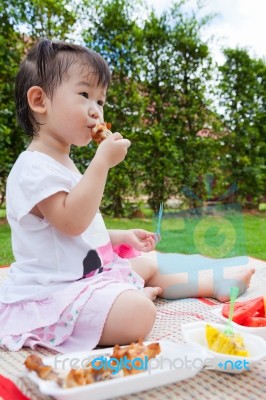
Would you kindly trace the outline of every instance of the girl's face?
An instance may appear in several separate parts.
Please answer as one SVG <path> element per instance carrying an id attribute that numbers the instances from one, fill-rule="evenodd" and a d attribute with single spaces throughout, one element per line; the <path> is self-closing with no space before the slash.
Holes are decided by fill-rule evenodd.
<path id="1" fill-rule="evenodd" d="M 69 146 L 73 144 L 77 146 L 86 146 L 91 140 L 91 132 L 93 127 L 98 123 L 104 121 L 103 108 L 105 101 L 107 88 L 98 85 L 98 76 L 89 70 L 77 65 L 73 65 L 70 69 L 60 85 L 55 91 L 52 99 L 47 101 L 47 111 L 45 124 L 41 126 L 41 131 L 44 130 L 46 135 L 48 134 L 63 145 Z"/>

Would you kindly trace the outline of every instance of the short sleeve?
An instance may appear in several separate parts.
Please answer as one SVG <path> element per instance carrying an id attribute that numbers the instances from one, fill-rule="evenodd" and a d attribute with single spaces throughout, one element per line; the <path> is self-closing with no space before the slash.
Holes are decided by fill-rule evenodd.
<path id="1" fill-rule="evenodd" d="M 63 191 L 69 193 L 73 186 L 73 180 L 71 176 L 71 171 L 69 171 L 64 167 L 57 163 L 55 163 L 53 159 L 47 156 L 39 157 L 33 155 L 30 159 L 22 165 L 20 170 L 16 172 L 16 180 L 13 176 L 13 182 L 9 186 L 13 186 L 13 190 L 9 187 L 9 201 L 13 203 L 13 210 L 16 215 L 16 219 L 19 221 L 31 211 L 34 206 L 44 199 L 58 192 Z M 11 198 L 13 192 L 15 199 Z"/>

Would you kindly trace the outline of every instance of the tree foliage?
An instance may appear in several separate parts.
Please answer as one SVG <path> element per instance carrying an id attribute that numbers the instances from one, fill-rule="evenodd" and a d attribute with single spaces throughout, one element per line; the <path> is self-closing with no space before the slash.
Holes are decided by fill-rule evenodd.
<path id="1" fill-rule="evenodd" d="M 245 49 L 226 49 L 224 52 L 226 59 L 224 65 L 220 67 L 221 76 L 220 83 L 221 96 L 220 101 L 224 111 L 223 117 L 228 133 L 224 138 L 225 143 L 227 147 L 227 159 L 224 168 L 231 171 L 230 177 L 231 183 L 236 183 L 239 190 L 239 199 L 242 204 L 251 206 L 262 200 L 265 195 L 266 179 L 266 167 L 265 163 L 266 145 L 266 117 L 265 113 L 266 109 L 266 66 L 264 61 L 260 59 L 252 59 Z"/>
<path id="2" fill-rule="evenodd" d="M 149 196 L 149 203 L 153 210 L 157 210 L 161 201 L 165 201 L 171 196 L 181 195 L 182 189 L 185 185 L 202 197 L 203 187 L 200 177 L 217 172 L 217 153 L 219 149 L 218 141 L 206 140 L 204 142 L 197 137 L 197 132 L 206 125 L 216 127 L 216 117 L 210 106 L 206 88 L 211 78 L 212 62 L 207 44 L 201 40 L 200 33 L 203 26 L 208 22 L 208 18 L 200 20 L 194 15 L 190 16 L 182 14 L 182 1 L 174 5 L 173 9 L 165 13 L 159 18 L 152 12 L 146 23 L 143 31 L 144 61 L 145 82 L 148 105 L 144 116 L 149 137 L 149 144 L 145 153 L 146 157 L 146 163 L 149 167 L 145 172 L 144 178 L 146 191 Z M 193 199 L 187 198 L 189 204 L 193 203 Z M 210 152 L 214 156 L 212 161 L 209 157 Z"/>
<path id="3" fill-rule="evenodd" d="M 170 10 L 159 16 L 145 5 L 144 1 L 124 0 L 42 0 L 10 1 L 2 0 L 0 7 L 0 101 L 0 195 L 3 200 L 7 175 L 13 163 L 26 144 L 23 134 L 16 123 L 13 96 L 14 78 L 20 61 L 29 47 L 40 37 L 55 39 L 72 40 L 84 44 L 100 53 L 107 60 L 112 72 L 112 81 L 108 93 L 108 101 L 105 108 L 105 120 L 112 123 L 112 131 L 119 131 L 132 142 L 126 160 L 114 169 L 110 170 L 102 207 L 103 212 L 118 216 L 130 215 L 138 205 L 136 197 L 146 195 L 151 208 L 156 212 L 161 201 L 165 202 L 172 196 L 184 197 L 190 192 L 190 203 L 194 203 L 195 197 L 204 200 L 217 198 L 232 184 L 238 185 L 237 199 L 244 204 L 250 203 L 255 207 L 265 195 L 265 92 L 266 60 L 252 59 L 245 49 L 225 49 L 225 63 L 217 69 L 210 53 L 208 43 L 202 40 L 201 31 L 211 17 L 199 18 L 197 12 L 186 14 L 183 10 L 184 0 L 175 2 Z M 81 170 L 85 169 L 97 148 L 92 144 L 85 148 L 73 148 L 73 155 Z M 212 195 L 204 182 L 209 179 L 215 187 Z M 197 134 L 207 127 L 210 133 L 207 137 Z"/>
<path id="4" fill-rule="evenodd" d="M 0 68 L 1 72 L 0 77 L 0 102 L 1 106 L 0 111 L 0 205 L 4 199 L 6 179 L 14 160 L 20 152 L 23 145 L 23 141 L 21 133 L 17 128 L 15 120 L 15 110 L 13 96 L 14 79 L 18 65 L 22 56 L 24 47 L 20 40 L 20 36 L 14 29 L 12 23 L 12 19 L 8 12 L 8 3 L 4 1 L 0 6 Z"/>
<path id="5" fill-rule="evenodd" d="M 106 120 L 111 122 L 113 131 L 119 131 L 132 142 L 132 144 L 125 161 L 110 171 L 105 191 L 105 195 L 102 207 L 103 211 L 118 216 L 122 216 L 130 212 L 130 203 L 127 199 L 136 196 L 140 182 L 137 170 L 140 163 L 141 165 L 141 156 L 138 150 L 139 134 L 139 122 L 143 108 L 143 101 L 138 86 L 138 77 L 140 68 L 138 55 L 141 50 L 140 29 L 136 22 L 132 17 L 135 5 L 135 1 L 123 0 L 115 0 L 101 3 L 101 12 L 98 11 L 93 30 L 84 32 L 85 43 L 99 52 L 107 61 L 112 71 L 112 82 L 108 92 L 108 101 L 105 111 Z"/>
<path id="6" fill-rule="evenodd" d="M 19 154 L 25 148 L 26 140 L 22 132 L 16 121 L 14 99 L 13 97 L 15 76 L 17 72 L 19 64 L 29 47 L 40 37 L 49 37 L 52 39 L 64 39 L 71 31 L 71 27 L 75 21 L 74 8 L 71 12 L 66 6 L 70 3 L 63 0 L 41 0 L 24 1 L 18 0 L 9 1 L 2 0 L 0 7 L 0 68 L 1 72 L 0 79 L 0 100 L 1 104 L 0 117 L 0 204 L 4 199 L 6 179 L 12 165 Z"/>

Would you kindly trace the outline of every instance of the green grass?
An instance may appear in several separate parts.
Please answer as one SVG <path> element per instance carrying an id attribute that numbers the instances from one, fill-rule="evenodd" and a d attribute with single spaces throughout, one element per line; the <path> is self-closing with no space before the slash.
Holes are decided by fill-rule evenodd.
<path id="1" fill-rule="evenodd" d="M 215 216 L 187 216 L 180 213 L 178 214 L 165 214 L 162 225 L 162 238 L 158 246 L 158 250 L 166 252 L 176 252 L 188 254 L 200 253 L 207 256 L 211 256 L 219 258 L 241 255 L 247 255 L 264 260 L 266 260 L 266 234 L 265 230 L 266 222 L 266 215 L 263 213 L 257 215 L 243 214 L 237 214 L 227 215 L 226 220 L 221 217 L 217 220 Z M 156 220 L 151 218 L 143 219 L 117 219 L 106 217 L 105 220 L 107 228 L 120 229 L 140 228 L 152 231 L 156 229 Z M 0 265 L 5 265 L 10 264 L 13 260 L 10 238 L 10 229 L 6 223 L 0 226 Z M 228 246 L 224 246 L 227 240 Z M 220 252 L 214 252 L 218 248 Z"/>
<path id="2" fill-rule="evenodd" d="M 266 260 L 266 215 L 262 216 L 253 216 L 247 215 L 244 219 L 244 225 L 246 236 L 247 250 L 247 254 L 254 257 L 259 259 Z"/>
<path id="3" fill-rule="evenodd" d="M 4 208 L 0 208 L 0 218 L 4 218 L 6 215 L 6 210 Z"/>
<path id="4" fill-rule="evenodd" d="M 8 225 L 6 224 L 0 224 L 0 266 L 3 265 L 9 265 L 13 260 L 13 256 L 11 248 L 11 238 L 10 229 Z"/>

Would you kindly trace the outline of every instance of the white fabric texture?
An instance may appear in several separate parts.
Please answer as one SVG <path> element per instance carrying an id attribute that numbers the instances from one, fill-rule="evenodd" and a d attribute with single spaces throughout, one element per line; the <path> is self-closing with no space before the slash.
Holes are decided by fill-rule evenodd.
<path id="1" fill-rule="evenodd" d="M 94 268 L 92 264 L 97 257 L 96 270 L 89 270 L 90 276 L 97 274 L 100 266 L 107 271 L 114 260 L 114 256 L 109 235 L 99 211 L 90 225 L 82 235 L 73 237 L 63 234 L 48 223 L 45 219 L 41 219 L 29 213 L 33 207 L 42 200 L 60 191 L 69 192 L 81 179 L 82 175 L 71 171 L 46 154 L 35 151 L 25 151 L 20 156 L 11 170 L 7 183 L 7 218 L 12 230 L 12 244 L 15 261 L 10 268 L 8 277 L 0 291 L 0 302 L 8 304 L 24 300 L 38 300 L 43 299 L 55 292 L 62 290 L 72 282 L 87 276 L 85 269 L 86 261 L 90 264 L 89 268 Z M 84 261 L 90 250 L 94 250 L 90 253 L 91 260 Z M 125 266 L 129 266 L 128 260 L 120 260 Z"/>

